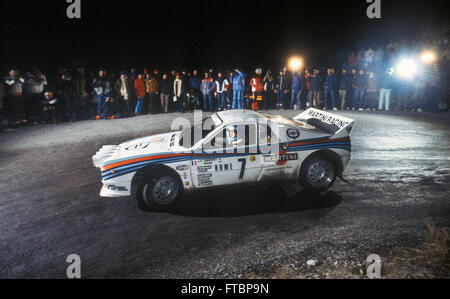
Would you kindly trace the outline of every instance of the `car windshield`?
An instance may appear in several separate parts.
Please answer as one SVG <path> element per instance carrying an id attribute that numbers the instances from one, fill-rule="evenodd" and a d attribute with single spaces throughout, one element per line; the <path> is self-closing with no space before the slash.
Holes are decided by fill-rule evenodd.
<path id="1" fill-rule="evenodd" d="M 194 126 L 184 129 L 181 134 L 179 144 L 182 147 L 188 149 L 207 137 L 210 134 L 219 126 L 223 123 L 221 119 L 216 115 L 203 119 L 202 122 Z"/>

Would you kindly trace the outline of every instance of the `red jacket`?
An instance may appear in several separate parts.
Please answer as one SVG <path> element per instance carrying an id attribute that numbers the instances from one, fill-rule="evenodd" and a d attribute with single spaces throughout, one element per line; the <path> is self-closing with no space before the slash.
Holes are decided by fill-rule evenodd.
<path id="1" fill-rule="evenodd" d="M 253 92 L 262 92 L 264 90 L 264 86 L 263 85 L 260 77 L 258 76 L 256 76 L 251 79 L 250 83 Z"/>
<path id="2" fill-rule="evenodd" d="M 136 89 L 136 94 L 138 98 L 145 98 L 146 94 L 146 92 L 145 83 L 143 79 L 141 79 L 137 78 L 134 83 L 135 91 Z"/>

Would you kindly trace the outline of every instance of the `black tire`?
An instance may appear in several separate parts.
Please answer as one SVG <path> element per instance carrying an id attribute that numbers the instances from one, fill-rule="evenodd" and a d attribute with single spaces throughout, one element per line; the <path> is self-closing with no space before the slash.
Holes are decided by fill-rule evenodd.
<path id="1" fill-rule="evenodd" d="M 326 191 L 331 188 L 336 180 L 338 171 L 336 166 L 332 160 L 326 156 L 322 154 L 318 154 L 312 156 L 305 161 L 302 166 L 300 174 L 299 181 L 300 185 L 306 189 L 311 191 L 322 192 Z"/>
<path id="2" fill-rule="evenodd" d="M 175 206 L 179 202 L 183 195 L 184 190 L 182 185 L 180 179 L 168 171 L 162 171 L 161 173 L 151 176 L 147 176 L 137 190 L 136 197 L 139 209 L 146 211 L 166 211 Z"/>

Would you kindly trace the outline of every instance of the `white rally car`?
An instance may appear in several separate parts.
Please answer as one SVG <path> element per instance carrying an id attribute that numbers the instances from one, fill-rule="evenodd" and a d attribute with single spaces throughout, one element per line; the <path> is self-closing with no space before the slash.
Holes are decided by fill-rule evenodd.
<path id="1" fill-rule="evenodd" d="M 292 119 L 279 116 L 273 116 L 246 110 L 236 110 L 217 113 L 191 128 L 178 132 L 150 136 L 127 142 L 117 146 L 104 146 L 93 158 L 94 165 L 101 169 L 103 186 L 100 196 L 105 197 L 121 197 L 135 195 L 141 208 L 166 208 L 175 204 L 186 192 L 218 186 L 270 182 L 298 182 L 306 189 L 322 192 L 330 188 L 338 177 L 342 178 L 343 173 L 349 163 L 351 156 L 351 143 L 350 136 L 354 124 L 354 120 L 314 109 L 310 109 Z"/>

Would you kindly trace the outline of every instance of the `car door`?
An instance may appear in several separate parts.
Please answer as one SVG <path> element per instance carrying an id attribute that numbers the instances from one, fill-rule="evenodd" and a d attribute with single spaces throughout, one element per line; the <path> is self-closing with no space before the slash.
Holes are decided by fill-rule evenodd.
<path id="1" fill-rule="evenodd" d="M 229 185 L 254 182 L 258 179 L 261 170 L 260 166 L 261 158 L 257 150 L 256 125 L 242 125 L 243 130 L 238 130 L 239 125 L 233 125 L 225 127 L 204 143 L 202 153 L 194 156 L 192 163 L 192 175 L 195 188 L 204 188 L 214 186 Z M 235 136 L 229 136 L 232 131 L 240 132 Z"/>
<path id="2" fill-rule="evenodd" d="M 214 186 L 219 186 L 235 184 L 239 175 L 240 171 L 239 165 L 236 162 L 233 154 L 234 152 L 234 148 L 230 153 L 230 148 L 227 151 L 226 130 L 224 127 L 212 137 L 207 139 L 201 146 L 199 153 L 195 153 L 192 163 L 191 171 L 194 185 L 197 188 L 206 188 Z"/>

